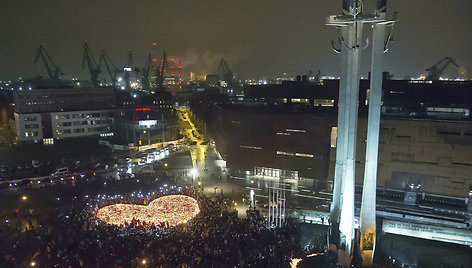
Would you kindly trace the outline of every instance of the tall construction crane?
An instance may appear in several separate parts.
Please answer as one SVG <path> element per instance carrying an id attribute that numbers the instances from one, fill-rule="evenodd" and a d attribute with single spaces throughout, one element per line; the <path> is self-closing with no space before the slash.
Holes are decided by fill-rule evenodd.
<path id="1" fill-rule="evenodd" d="M 55 64 L 53 60 L 47 52 L 44 47 L 44 46 L 43 42 L 38 49 L 36 55 L 34 63 L 35 63 L 36 65 L 39 60 L 40 57 L 46 69 L 49 79 L 55 81 L 60 80 L 62 74 L 63 76 L 63 74 L 60 68 Z"/>
<path id="2" fill-rule="evenodd" d="M 112 62 L 110 58 L 107 53 L 103 50 L 102 50 L 98 66 L 101 71 L 101 66 L 104 62 L 108 73 L 113 87 L 116 87 L 117 80 L 117 76 L 120 71 Z"/>
<path id="3" fill-rule="evenodd" d="M 126 90 L 130 90 L 131 88 L 130 78 L 132 70 L 133 62 L 133 58 L 131 49 L 129 49 L 128 52 L 127 63 L 123 68 L 125 83 L 126 83 L 125 88 Z"/>
<path id="4" fill-rule="evenodd" d="M 149 91 L 151 89 L 150 82 L 150 74 L 154 67 L 153 68 L 152 58 L 151 54 L 149 54 L 146 62 L 145 67 L 142 68 L 142 89 L 145 90 Z"/>
<path id="5" fill-rule="evenodd" d="M 166 53 L 164 50 L 163 54 L 162 59 L 161 57 L 159 68 L 156 67 L 156 79 L 157 89 L 160 90 L 164 89 L 165 71 L 166 73 L 167 66 L 167 62 Z"/>
<path id="6" fill-rule="evenodd" d="M 238 94 L 236 93 L 240 91 L 240 86 L 235 78 L 235 76 L 228 66 L 225 60 L 222 58 L 220 61 L 218 69 L 218 73 L 220 80 L 220 86 L 225 89 L 226 93 L 231 94 Z"/>
<path id="7" fill-rule="evenodd" d="M 223 58 L 221 58 L 218 69 L 218 73 L 220 77 L 220 79 L 225 81 L 228 83 L 232 82 L 233 78 L 234 80 L 234 75 L 228 66 L 226 62 Z"/>
<path id="8" fill-rule="evenodd" d="M 88 67 L 91 78 L 92 79 L 90 79 L 94 86 L 97 87 L 99 83 L 98 77 L 100 73 L 100 68 L 97 64 L 89 47 L 87 41 L 84 41 L 84 47 L 83 45 L 84 50 L 83 57 L 83 68 L 85 67 L 85 63 L 87 63 L 87 67 Z"/>
<path id="9" fill-rule="evenodd" d="M 448 66 L 448 65 L 452 63 L 454 65 L 458 68 L 459 68 L 458 64 L 455 61 L 455 60 L 449 57 L 445 57 L 438 62 L 434 65 L 425 69 L 430 73 L 426 76 L 425 80 L 439 80 L 444 71 Z"/>

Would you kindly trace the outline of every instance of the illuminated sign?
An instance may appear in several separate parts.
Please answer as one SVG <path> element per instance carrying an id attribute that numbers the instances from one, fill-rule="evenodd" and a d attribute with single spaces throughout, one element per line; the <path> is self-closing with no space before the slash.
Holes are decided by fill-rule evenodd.
<path id="1" fill-rule="evenodd" d="M 157 120 L 141 120 L 139 121 L 138 122 L 139 126 L 144 126 L 150 128 L 152 126 L 158 125 L 157 124 Z"/>
<path id="2" fill-rule="evenodd" d="M 150 111 L 150 108 L 136 108 L 136 111 Z"/>
<path id="3" fill-rule="evenodd" d="M 127 72 L 131 72 L 132 70 L 132 68 L 130 67 L 125 67 L 124 66 L 123 71 Z"/>

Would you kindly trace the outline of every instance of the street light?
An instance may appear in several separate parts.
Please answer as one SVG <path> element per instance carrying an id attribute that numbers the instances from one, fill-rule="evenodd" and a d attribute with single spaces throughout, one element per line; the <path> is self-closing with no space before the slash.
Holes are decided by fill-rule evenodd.
<path id="1" fill-rule="evenodd" d="M 20 198 L 25 201 L 26 200 L 29 198 L 25 195 L 24 195 Z"/>

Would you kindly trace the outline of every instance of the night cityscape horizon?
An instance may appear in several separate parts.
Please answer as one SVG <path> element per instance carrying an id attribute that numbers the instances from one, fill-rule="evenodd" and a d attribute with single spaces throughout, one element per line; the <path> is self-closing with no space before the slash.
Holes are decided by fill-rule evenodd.
<path id="1" fill-rule="evenodd" d="M 0 159 L 0 267 L 141 268 L 235 267 L 412 268 L 472 267 L 472 49 L 472 24 L 469 14 L 472 3 L 457 0 L 435 1 L 342 0 L 338 1 L 252 1 L 166 0 L 129 2 L 104 0 L 27 2 L 6 0 L 0 22 Z"/>
<path id="2" fill-rule="evenodd" d="M 200 75 L 216 73 L 219 58 L 225 58 L 240 79 L 267 79 L 282 77 L 285 72 L 290 77 L 320 70 L 323 75 L 339 77 L 339 62 L 335 53 L 331 53 L 330 41 L 336 39 L 336 31 L 325 26 L 326 14 L 337 13 L 340 3 L 331 1 L 320 3 L 309 1 L 299 1 L 295 3 L 285 3 L 281 1 L 269 5 L 263 2 L 227 2 L 215 4 L 211 1 L 145 1 L 135 4 L 125 2 L 107 1 L 74 4 L 69 1 L 47 4 L 38 2 L 25 5 L 9 0 L 4 4 L 8 12 L 2 18 L 0 32 L 5 39 L 0 46 L 2 64 L 0 70 L 1 80 L 13 80 L 19 77 L 46 76 L 43 67 L 33 63 L 37 47 L 42 43 L 68 78 L 87 79 L 87 72 L 82 67 L 82 43 L 88 41 L 96 58 L 101 50 L 105 50 L 117 67 L 126 65 L 128 49 L 133 50 L 135 67 L 143 67 L 148 54 L 153 52 L 153 43 L 157 43 L 157 50 L 160 55 L 165 51 L 171 56 L 180 58 L 187 73 L 191 71 Z M 446 71 L 448 78 L 455 78 L 458 73 L 464 71 L 469 79 L 472 68 L 471 37 L 467 33 L 472 29 L 466 12 L 472 8 L 470 2 L 454 1 L 432 3 L 422 0 L 411 3 L 396 1 L 389 2 L 389 11 L 398 12 L 398 23 L 393 31 L 394 41 L 391 46 L 390 56 L 385 59 L 385 69 L 394 75 L 395 79 L 402 79 L 406 77 L 419 77 L 428 68 L 444 57 L 450 57 L 456 60 L 461 69 Z M 361 76 L 368 77 L 368 67 L 361 68 Z M 372 9 L 372 1 L 366 1 L 364 9 Z M 363 62 L 370 62 L 368 53 L 363 58 Z"/>

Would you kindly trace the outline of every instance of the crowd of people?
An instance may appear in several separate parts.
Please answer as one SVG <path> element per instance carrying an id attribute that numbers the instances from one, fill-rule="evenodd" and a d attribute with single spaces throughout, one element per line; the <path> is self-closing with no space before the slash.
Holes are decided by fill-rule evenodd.
<path id="1" fill-rule="evenodd" d="M 199 193 L 192 188 L 175 188 L 146 194 L 134 194 L 119 198 L 101 196 L 92 198 L 72 198 L 68 204 L 54 210 L 47 224 L 39 222 L 38 226 L 30 230 L 12 246 L 10 252 L 2 259 L 1 267 L 20 267 L 33 264 L 38 267 L 245 267 L 289 267 L 290 259 L 305 256 L 305 251 L 294 241 L 294 227 L 290 222 L 282 228 L 271 230 L 266 228 L 263 219 L 255 215 L 243 219 L 237 218 L 237 212 L 231 208 L 224 196 L 219 196 L 215 199 Z M 199 203 L 200 213 L 189 222 L 171 227 L 159 226 L 119 226 L 107 224 L 96 216 L 97 208 L 116 203 L 126 203 L 141 204 L 167 194 L 184 194 L 194 197 Z"/>

